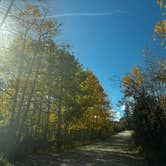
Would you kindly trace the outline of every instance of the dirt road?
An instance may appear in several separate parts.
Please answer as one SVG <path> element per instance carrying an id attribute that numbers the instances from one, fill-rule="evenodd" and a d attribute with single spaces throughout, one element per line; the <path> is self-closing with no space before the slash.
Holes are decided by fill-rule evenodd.
<path id="1" fill-rule="evenodd" d="M 48 155 L 43 155 L 34 157 L 22 162 L 23 163 L 17 163 L 16 166 L 97 166 L 146 166 L 143 159 L 138 155 L 136 149 L 132 148 L 131 147 L 132 141 L 131 137 L 132 133 L 131 131 L 125 131 L 117 134 L 113 136 L 108 140 L 103 142 L 97 143 L 93 145 L 84 146 L 80 148 L 62 154 Z"/>

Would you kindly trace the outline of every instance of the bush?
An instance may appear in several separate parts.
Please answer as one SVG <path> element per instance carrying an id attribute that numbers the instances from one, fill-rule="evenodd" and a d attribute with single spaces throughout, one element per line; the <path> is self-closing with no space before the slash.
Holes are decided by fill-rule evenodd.
<path id="1" fill-rule="evenodd" d="M 0 166 L 6 166 L 8 164 L 8 160 L 5 154 L 0 154 Z"/>

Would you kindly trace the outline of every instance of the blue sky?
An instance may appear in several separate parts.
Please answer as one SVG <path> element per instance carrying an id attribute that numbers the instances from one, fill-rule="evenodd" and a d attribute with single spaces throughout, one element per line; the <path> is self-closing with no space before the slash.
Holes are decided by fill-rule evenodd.
<path id="1" fill-rule="evenodd" d="M 134 65 L 138 65 L 142 63 L 143 60 L 142 55 L 142 50 L 147 47 L 149 48 L 156 49 L 152 37 L 154 34 L 154 26 L 157 21 L 161 19 L 161 13 L 160 9 L 156 3 L 156 0 L 48 0 L 47 2 L 51 8 L 52 12 L 51 14 L 55 16 L 63 24 L 62 29 L 63 30 L 62 35 L 57 39 L 72 45 L 72 50 L 84 67 L 91 69 L 98 78 L 108 94 L 114 109 L 119 111 L 122 116 L 123 112 L 116 105 L 122 96 L 119 84 L 114 85 L 111 81 L 112 76 L 119 79 L 126 73 L 130 71 Z"/>

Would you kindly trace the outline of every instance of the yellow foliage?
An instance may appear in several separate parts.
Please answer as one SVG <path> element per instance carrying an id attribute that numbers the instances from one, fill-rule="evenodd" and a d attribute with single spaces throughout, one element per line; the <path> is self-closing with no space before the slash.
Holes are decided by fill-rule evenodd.
<path id="1" fill-rule="evenodd" d="M 129 85 L 131 82 L 132 81 L 130 76 L 125 76 L 123 79 L 123 84 L 125 85 Z"/>
<path id="2" fill-rule="evenodd" d="M 154 31 L 160 38 L 165 40 L 166 36 L 166 21 L 164 18 L 163 20 L 157 23 L 154 28 Z M 158 0 L 158 3 L 162 9 L 166 9 L 166 2 L 162 0 Z M 163 42 L 162 40 L 161 45 L 165 48 L 164 44 L 164 40 Z M 166 14 L 164 10 L 163 11 L 163 15 L 165 15 Z"/>
<path id="3" fill-rule="evenodd" d="M 159 34 L 164 33 L 166 33 L 166 20 L 163 20 L 162 23 L 160 22 L 157 23 L 155 27 L 154 31 Z"/>
<path id="4" fill-rule="evenodd" d="M 161 6 L 163 6 L 163 0 L 158 0 L 158 4 Z"/>
<path id="5" fill-rule="evenodd" d="M 133 73 L 135 78 L 135 82 L 139 85 L 142 84 L 145 78 L 144 74 L 140 71 L 142 70 L 140 70 L 136 67 L 133 68 Z"/>
<path id="6" fill-rule="evenodd" d="M 133 70 L 134 75 L 139 75 L 141 73 L 139 69 L 136 67 L 134 67 Z"/>
<path id="7" fill-rule="evenodd" d="M 49 121 L 50 123 L 54 123 L 56 119 L 56 118 L 55 114 L 51 113 L 49 116 Z"/>

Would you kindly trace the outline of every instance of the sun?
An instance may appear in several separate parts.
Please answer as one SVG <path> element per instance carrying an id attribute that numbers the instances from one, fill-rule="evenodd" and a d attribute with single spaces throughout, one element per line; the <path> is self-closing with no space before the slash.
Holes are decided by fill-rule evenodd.
<path id="1" fill-rule="evenodd" d="M 0 48 L 3 48 L 10 47 L 11 42 L 14 38 L 17 33 L 18 26 L 17 25 L 16 21 L 10 17 L 7 17 L 7 18 L 3 24 L 1 28 L 0 26 Z M 4 16 L 1 12 L 0 15 L 0 22 L 1 22 Z"/>

